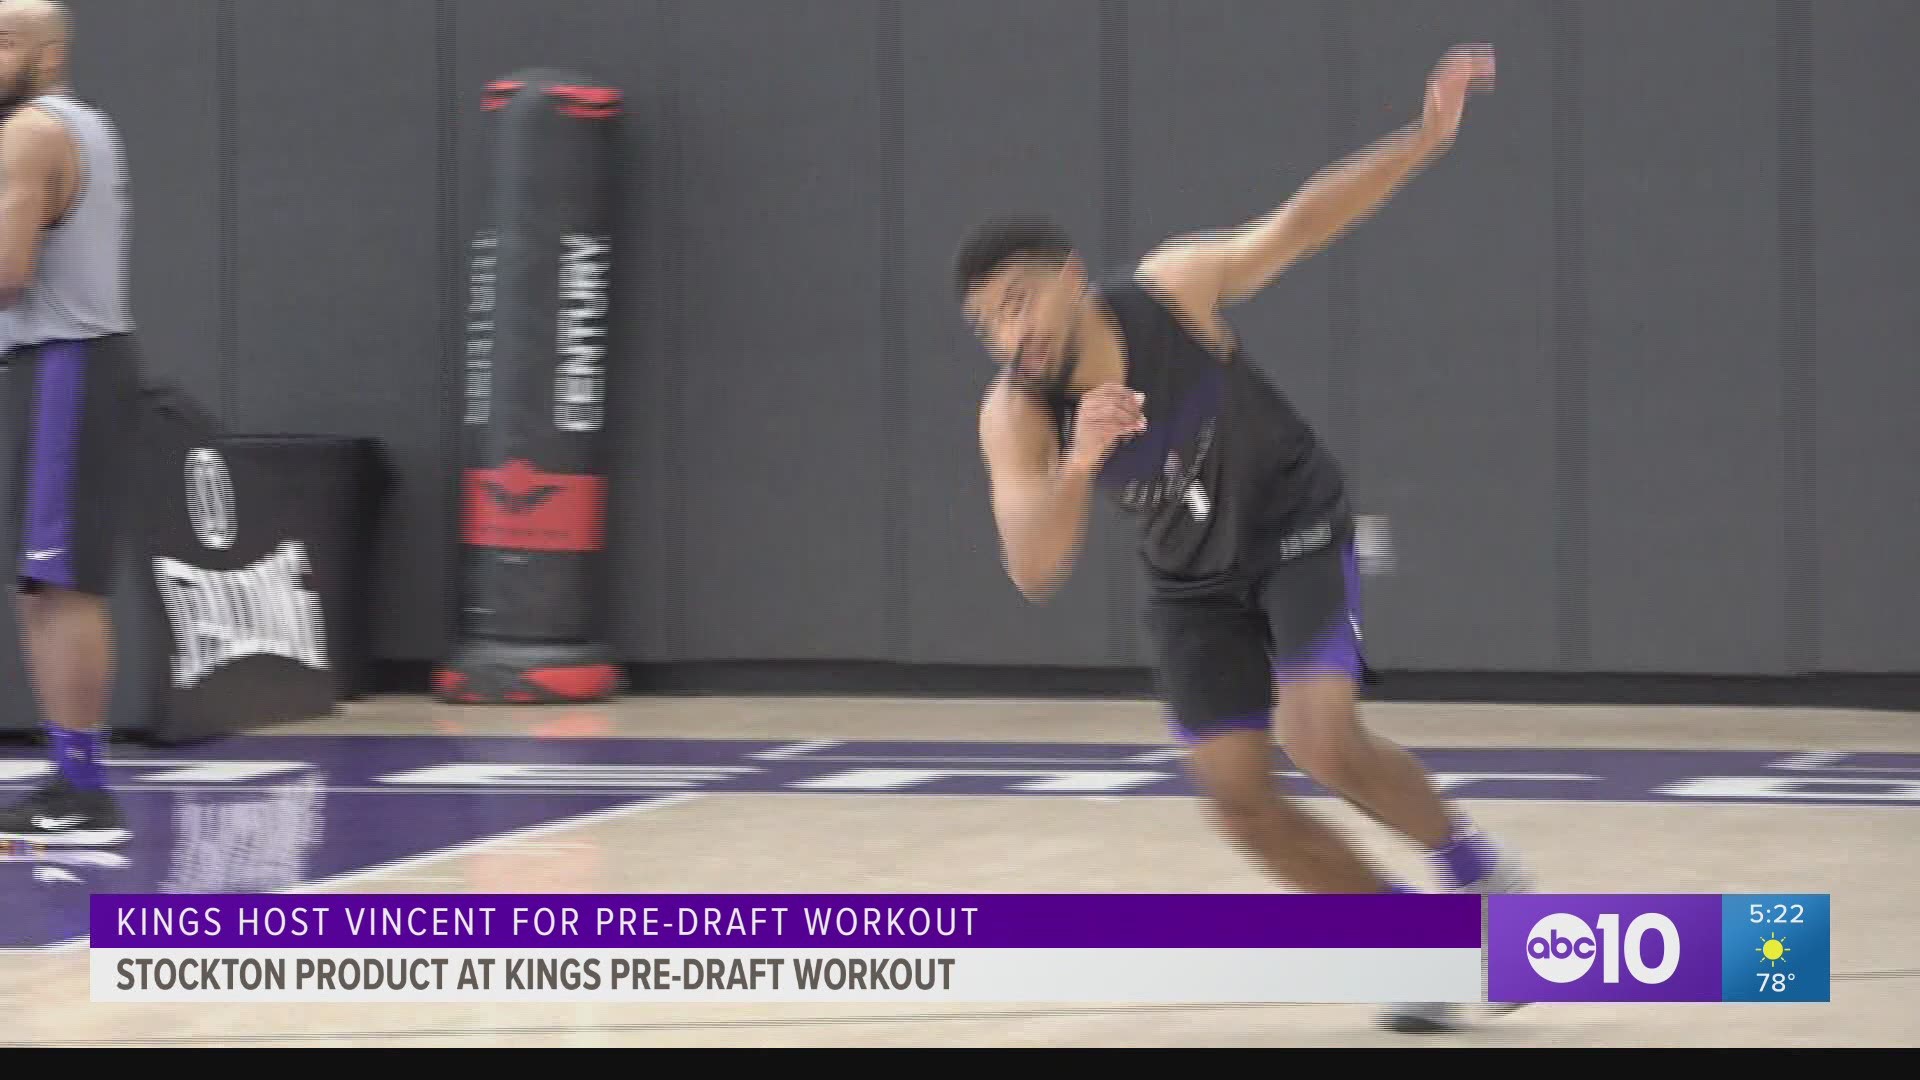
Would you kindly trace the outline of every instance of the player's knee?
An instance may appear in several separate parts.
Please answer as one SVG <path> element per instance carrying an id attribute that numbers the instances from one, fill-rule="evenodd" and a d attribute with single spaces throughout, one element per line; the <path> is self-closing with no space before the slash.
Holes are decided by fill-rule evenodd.
<path id="1" fill-rule="evenodd" d="M 1255 843 L 1263 831 L 1282 814 L 1279 793 L 1269 784 L 1260 784 L 1249 778 L 1236 777 L 1232 780 L 1203 785 L 1204 803 L 1208 816 L 1220 831 L 1232 838 L 1247 843 Z"/>
<path id="2" fill-rule="evenodd" d="M 1273 815 L 1253 800 L 1214 798 L 1206 803 L 1208 818 L 1217 834 L 1232 847 L 1250 853 L 1259 853 L 1271 848 L 1275 832 L 1271 825 Z"/>
<path id="3" fill-rule="evenodd" d="M 1348 790 L 1360 780 L 1366 757 L 1366 745 L 1358 729 L 1353 724 L 1334 722 L 1314 722 L 1310 718 L 1289 726 L 1286 753 L 1299 767 L 1321 785 L 1337 792 Z"/>
<path id="4" fill-rule="evenodd" d="M 1238 838 L 1254 834 L 1275 814 L 1278 795 L 1272 774 L 1272 743 L 1269 734 L 1249 728 L 1215 732 L 1197 741 L 1189 751 L 1188 767 L 1208 817 L 1223 831 Z"/>
<path id="5" fill-rule="evenodd" d="M 44 592 L 22 580 L 17 586 L 15 598 L 19 620 L 25 626 L 27 633 L 31 634 L 37 631 L 42 621 L 45 604 Z"/>
<path id="6" fill-rule="evenodd" d="M 82 626 L 94 623 L 110 613 L 108 598 L 98 593 L 71 588 L 48 585 L 39 592 L 39 612 L 46 620 L 57 620 L 68 626 Z"/>

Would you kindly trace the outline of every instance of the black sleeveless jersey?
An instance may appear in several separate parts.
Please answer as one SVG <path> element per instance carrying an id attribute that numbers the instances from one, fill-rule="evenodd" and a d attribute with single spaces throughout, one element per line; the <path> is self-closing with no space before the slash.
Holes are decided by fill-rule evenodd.
<path id="1" fill-rule="evenodd" d="M 1128 387 L 1145 396 L 1146 431 L 1117 444 L 1102 467 L 1097 484 L 1140 529 L 1140 552 L 1153 587 L 1161 593 L 1188 594 L 1239 583 L 1278 563 L 1350 536 L 1352 524 L 1342 472 L 1309 425 L 1236 344 L 1234 354 L 1224 362 L 1194 335 L 1168 305 L 1130 276 L 1101 281 L 1097 292 L 1115 319 L 1124 345 Z M 1047 400 L 1063 447 L 1071 442 L 1075 400 L 1064 396 Z"/>

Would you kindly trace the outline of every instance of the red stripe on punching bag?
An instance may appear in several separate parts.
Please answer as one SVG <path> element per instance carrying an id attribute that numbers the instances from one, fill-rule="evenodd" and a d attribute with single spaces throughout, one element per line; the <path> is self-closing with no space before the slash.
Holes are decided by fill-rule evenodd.
<path id="1" fill-rule="evenodd" d="M 522 81 L 501 80 L 488 84 L 483 100 L 483 110 L 496 110 L 502 108 L 510 97 L 526 87 Z"/>
<path id="2" fill-rule="evenodd" d="M 547 88 L 547 94 L 562 101 L 561 111 L 568 116 L 585 119 L 612 119 L 620 114 L 620 105 L 623 99 L 620 91 L 611 88 L 560 85 Z"/>
<path id="3" fill-rule="evenodd" d="M 564 552 L 597 552 L 603 544 L 606 481 L 601 476 L 548 473 L 519 458 L 496 468 L 467 470 L 466 542 L 481 547 L 529 551 Z"/>
<path id="4" fill-rule="evenodd" d="M 572 101 L 581 105 L 589 106 L 608 107 L 617 106 L 623 99 L 619 90 L 611 88 L 564 85 L 557 85 L 547 89 L 549 95 Z"/>
<path id="5" fill-rule="evenodd" d="M 600 664 L 575 667 L 537 669 L 526 672 L 525 679 L 549 694 L 564 700 L 597 700 L 610 694 L 617 688 L 618 675 L 613 665 Z"/>

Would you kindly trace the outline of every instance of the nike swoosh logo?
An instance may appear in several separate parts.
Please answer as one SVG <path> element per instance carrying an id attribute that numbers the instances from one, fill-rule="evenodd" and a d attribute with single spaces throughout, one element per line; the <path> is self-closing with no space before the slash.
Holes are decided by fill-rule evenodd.
<path id="1" fill-rule="evenodd" d="M 44 549 L 28 552 L 26 558 L 35 561 L 48 561 L 57 558 L 63 554 L 63 549 Z"/>
<path id="2" fill-rule="evenodd" d="M 82 823 L 85 819 L 80 816 L 52 817 L 41 815 L 33 819 L 36 828 L 51 830 L 58 830 L 70 828 Z"/>

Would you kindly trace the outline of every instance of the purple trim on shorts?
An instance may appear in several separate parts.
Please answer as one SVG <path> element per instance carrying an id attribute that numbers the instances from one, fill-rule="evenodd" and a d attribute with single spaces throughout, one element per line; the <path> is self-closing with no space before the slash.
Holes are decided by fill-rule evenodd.
<path id="1" fill-rule="evenodd" d="M 1165 714 L 1172 735 L 1181 745 L 1192 746 L 1213 736 L 1238 731 L 1269 731 L 1272 723 L 1272 709 L 1264 709 L 1258 712 L 1219 718 L 1209 721 L 1201 731 L 1193 731 L 1183 726 L 1178 717 L 1169 708 Z"/>
<path id="2" fill-rule="evenodd" d="M 39 346 L 38 382 L 34 416 L 35 435 L 30 450 L 26 515 L 21 542 L 20 576 L 65 588 L 73 587 L 74 478 L 78 465 L 78 445 L 86 356 L 84 345 L 76 341 L 47 342 Z"/>
<path id="3" fill-rule="evenodd" d="M 1360 577 L 1355 546 L 1350 541 L 1343 549 L 1343 564 L 1347 595 L 1347 603 L 1336 623 L 1314 641 L 1305 655 L 1274 663 L 1273 672 L 1277 680 L 1286 681 L 1334 675 L 1360 679 L 1363 674 L 1361 637 L 1358 625 L 1360 617 Z"/>
<path id="4" fill-rule="evenodd" d="M 1293 661 L 1274 665 L 1274 674 L 1277 680 L 1291 681 L 1315 677 L 1344 676 L 1358 679 L 1363 674 L 1358 644 L 1350 627 L 1334 630 L 1318 639 L 1306 655 Z"/>

